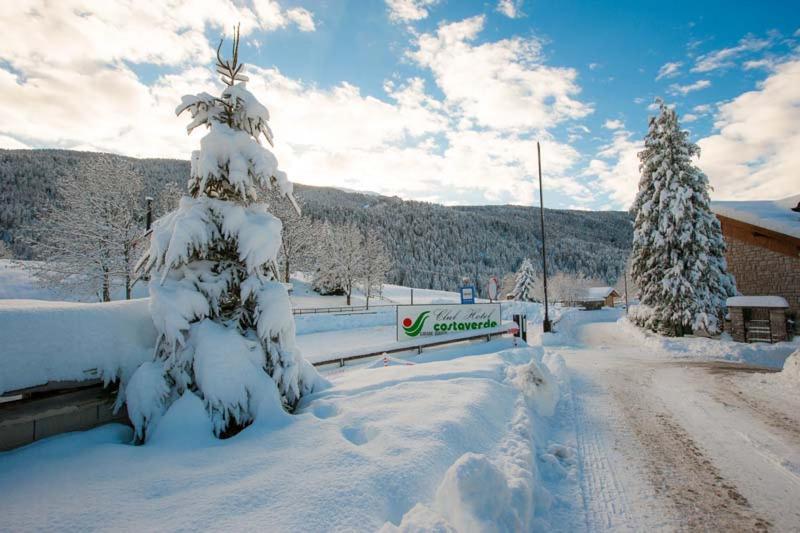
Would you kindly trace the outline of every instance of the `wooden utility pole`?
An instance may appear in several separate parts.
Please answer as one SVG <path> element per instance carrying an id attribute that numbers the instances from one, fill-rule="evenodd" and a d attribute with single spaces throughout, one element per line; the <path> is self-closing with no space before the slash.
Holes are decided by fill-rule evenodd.
<path id="1" fill-rule="evenodd" d="M 541 227 L 542 257 L 543 279 L 544 294 L 545 314 L 543 324 L 543 330 L 545 333 L 552 331 L 552 326 L 549 317 L 548 301 L 547 282 L 546 253 L 544 217 L 543 195 L 542 184 L 541 157 L 540 145 L 537 140 L 537 151 L 538 165 L 540 196 L 540 221 Z"/>
<path id="2" fill-rule="evenodd" d="M 628 315 L 628 306 L 629 308 L 628 300 L 628 296 L 627 275 L 627 261 L 623 272 L 624 278 L 625 300 L 625 305 L 626 315 Z"/>

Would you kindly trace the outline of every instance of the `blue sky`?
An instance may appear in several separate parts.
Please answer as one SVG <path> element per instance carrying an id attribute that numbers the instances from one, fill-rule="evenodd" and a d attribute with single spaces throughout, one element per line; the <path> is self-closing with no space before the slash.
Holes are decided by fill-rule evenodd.
<path id="1" fill-rule="evenodd" d="M 203 133 L 185 137 L 185 120 L 171 115 L 182 93 L 218 89 L 211 70 L 212 49 L 234 22 L 242 22 L 243 59 L 249 66 L 251 90 L 270 108 L 279 161 L 295 181 L 367 190 L 442 203 L 535 203 L 535 140 L 542 140 L 546 201 L 549 206 L 588 209 L 626 208 L 636 191 L 636 156 L 654 97 L 660 96 L 675 105 L 703 152 L 698 164 L 709 176 L 717 199 L 777 198 L 796 193 L 800 113 L 799 10 L 790 2 L 566 2 L 505 0 L 480 2 L 415 0 L 294 2 L 213 0 L 198 2 L 179 1 L 168 9 L 156 2 L 91 2 L 72 0 L 54 5 L 32 0 L 0 8 L 0 23 L 13 32 L 0 47 L 0 111 L 9 119 L 0 124 L 0 147 L 54 147 L 109 151 L 136 156 L 187 158 Z"/>

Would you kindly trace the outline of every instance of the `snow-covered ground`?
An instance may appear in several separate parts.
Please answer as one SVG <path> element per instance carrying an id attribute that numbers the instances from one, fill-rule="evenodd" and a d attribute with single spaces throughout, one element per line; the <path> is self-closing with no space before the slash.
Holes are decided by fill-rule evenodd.
<path id="1" fill-rule="evenodd" d="M 584 311 L 554 308 L 550 316 L 558 319 L 555 334 L 541 335 L 541 305 L 504 303 L 503 319 L 523 310 L 529 317 L 530 343 L 539 346 L 515 348 L 509 337 L 428 349 L 420 355 L 400 355 L 387 366 L 376 359 L 325 372 L 332 386 L 305 400 L 298 414 L 271 413 L 229 440 L 214 440 L 200 400 L 189 394 L 173 405 L 146 446 L 131 446 L 131 430 L 118 424 L 52 438 L 0 455 L 0 529 L 251 529 L 292 530 L 428 530 L 452 526 L 461 531 L 750 530 L 800 530 L 800 353 L 788 361 L 786 372 L 774 373 L 800 341 L 766 346 L 703 338 L 668 339 L 644 333 L 624 319 L 620 310 Z M 46 353 L 98 354 L 78 342 L 82 332 L 90 332 L 106 351 L 135 345 L 140 358 L 151 332 L 143 330 L 126 340 L 114 329 L 115 313 L 131 323 L 147 323 L 145 300 L 99 305 L 8 301 L 4 305 L 15 309 L 0 321 L 0 338 L 6 347 L 26 337 L 23 327 L 51 330 L 47 351 L 25 355 L 32 384 L 48 372 L 70 374 L 45 357 Z M 394 343 L 394 308 L 375 309 L 367 313 L 296 316 L 298 346 L 310 360 Z M 332 298 L 307 295 L 330 307 Z M 94 317 L 81 323 L 74 318 L 83 312 Z M 120 351 L 120 364 L 131 358 Z"/>

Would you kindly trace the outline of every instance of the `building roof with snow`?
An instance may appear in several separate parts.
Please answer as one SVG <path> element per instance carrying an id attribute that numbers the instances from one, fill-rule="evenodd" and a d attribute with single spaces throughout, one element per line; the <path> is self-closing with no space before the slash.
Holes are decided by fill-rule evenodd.
<path id="1" fill-rule="evenodd" d="M 715 214 L 743 222 L 796 238 L 800 238 L 800 212 L 793 210 L 800 206 L 800 194 L 778 200 L 760 201 L 717 201 L 711 202 L 711 209 Z"/>
<path id="2" fill-rule="evenodd" d="M 601 301 L 610 296 L 619 297 L 619 295 L 613 287 L 592 287 L 583 290 L 579 298 L 580 301 Z"/>

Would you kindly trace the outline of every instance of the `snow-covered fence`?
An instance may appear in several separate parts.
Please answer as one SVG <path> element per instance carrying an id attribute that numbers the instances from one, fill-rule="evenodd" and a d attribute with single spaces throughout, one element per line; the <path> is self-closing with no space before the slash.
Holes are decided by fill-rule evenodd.
<path id="1" fill-rule="evenodd" d="M 99 304 L 90 304 L 25 300 L 5 300 L 0 308 L 0 396 L 7 400 L 22 396 L 24 401 L 0 401 L 0 450 L 13 448 L 55 434 L 89 428 L 115 420 L 125 421 L 125 412 L 113 413 L 114 387 L 103 387 L 111 382 L 129 375 L 143 362 L 151 358 L 156 336 L 146 299 Z"/>

